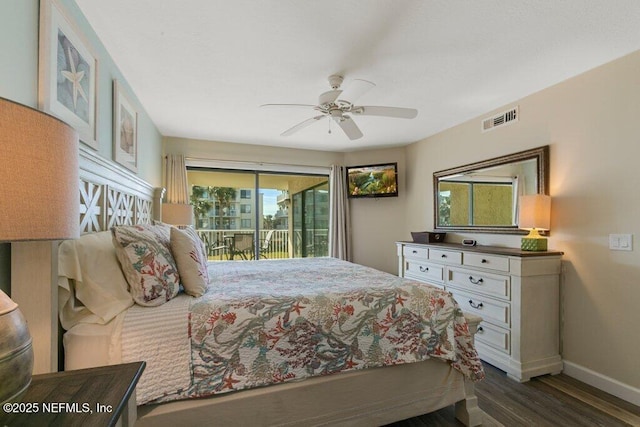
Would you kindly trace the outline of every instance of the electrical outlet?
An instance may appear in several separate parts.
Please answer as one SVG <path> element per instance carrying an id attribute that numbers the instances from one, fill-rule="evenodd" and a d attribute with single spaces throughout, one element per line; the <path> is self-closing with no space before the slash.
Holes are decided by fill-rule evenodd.
<path id="1" fill-rule="evenodd" d="M 632 234 L 609 234 L 609 247 L 611 250 L 632 251 L 633 249 L 633 243 Z"/>

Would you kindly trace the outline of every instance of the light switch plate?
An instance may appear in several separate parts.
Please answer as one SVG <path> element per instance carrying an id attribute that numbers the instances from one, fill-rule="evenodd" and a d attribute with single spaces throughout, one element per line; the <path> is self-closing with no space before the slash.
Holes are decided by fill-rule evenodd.
<path id="1" fill-rule="evenodd" d="M 609 234 L 609 247 L 611 250 L 632 251 L 633 249 L 633 243 L 632 234 Z"/>

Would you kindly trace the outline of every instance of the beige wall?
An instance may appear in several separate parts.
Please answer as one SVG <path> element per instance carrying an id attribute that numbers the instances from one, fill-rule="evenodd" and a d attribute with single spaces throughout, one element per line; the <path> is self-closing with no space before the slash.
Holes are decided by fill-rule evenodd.
<path id="1" fill-rule="evenodd" d="M 543 145 L 550 144 L 550 193 L 553 198 L 550 248 L 564 251 L 564 274 L 562 286 L 563 325 L 562 330 L 563 359 L 573 364 L 628 385 L 637 400 L 640 390 L 640 333 L 636 330 L 640 311 L 640 240 L 636 240 L 632 253 L 608 250 L 608 234 L 613 233 L 630 233 L 640 237 L 640 176 L 637 165 L 640 158 L 640 51 L 518 101 L 520 108 L 520 122 L 485 133 L 480 133 L 480 117 L 407 147 L 406 229 L 399 236 L 409 231 L 433 227 L 431 175 L 436 171 Z M 480 243 L 518 246 L 520 237 L 483 234 L 447 236 L 458 241 L 468 235 Z"/>
<path id="2" fill-rule="evenodd" d="M 328 167 L 334 164 L 342 164 L 342 153 L 287 148 L 271 147 L 259 145 L 241 144 L 169 137 L 163 139 L 164 154 L 182 154 L 189 158 L 270 163 Z"/>
<path id="3" fill-rule="evenodd" d="M 395 241 L 410 239 L 405 222 L 406 215 L 405 206 L 407 188 L 405 178 L 405 147 L 344 153 L 344 164 L 350 166 L 394 162 L 398 162 L 398 197 L 350 199 L 350 205 L 353 247 L 352 253 L 354 262 L 376 268 L 390 273 L 397 274 L 397 261 Z"/>

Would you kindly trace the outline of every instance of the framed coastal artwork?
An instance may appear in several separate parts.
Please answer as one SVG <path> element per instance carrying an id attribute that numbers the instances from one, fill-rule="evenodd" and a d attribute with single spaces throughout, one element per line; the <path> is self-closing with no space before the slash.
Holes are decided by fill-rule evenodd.
<path id="1" fill-rule="evenodd" d="M 131 98 L 123 86 L 115 79 L 113 85 L 113 157 L 115 161 L 133 171 L 137 173 L 138 158 L 137 154 L 138 150 L 137 129 L 138 115 L 131 100 Z"/>
<path id="2" fill-rule="evenodd" d="M 39 81 L 38 96 L 40 109 L 61 119 L 76 129 L 82 142 L 94 149 L 98 148 L 96 133 L 97 61 L 86 39 L 56 0 L 40 0 L 39 68 Z"/>

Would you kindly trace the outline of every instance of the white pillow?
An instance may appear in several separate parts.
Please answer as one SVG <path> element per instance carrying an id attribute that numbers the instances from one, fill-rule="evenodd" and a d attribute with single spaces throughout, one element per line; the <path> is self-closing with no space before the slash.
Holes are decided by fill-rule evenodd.
<path id="1" fill-rule="evenodd" d="M 67 330 L 78 323 L 92 323 L 105 324 L 111 320 L 117 315 L 134 304 L 132 297 L 128 290 L 128 285 L 116 256 L 116 252 L 112 242 L 112 237 L 109 231 L 83 235 L 78 240 L 67 240 L 60 245 L 58 262 L 59 304 L 60 318 L 63 328 Z"/>
<path id="2" fill-rule="evenodd" d="M 170 300 L 178 294 L 180 281 L 176 264 L 169 248 L 169 231 L 162 226 L 154 225 L 136 225 L 134 226 L 117 226 L 112 228 L 113 244 L 116 249 L 116 254 L 129 287 L 131 295 L 136 303 L 145 306 L 158 306 Z"/>
<path id="3" fill-rule="evenodd" d="M 207 268 L 207 254 L 204 244 L 194 229 L 190 227 L 182 229 L 171 227 L 170 232 L 171 249 L 177 265 L 182 284 L 187 294 L 195 297 L 199 297 L 203 295 L 207 288 L 209 280 Z"/>

